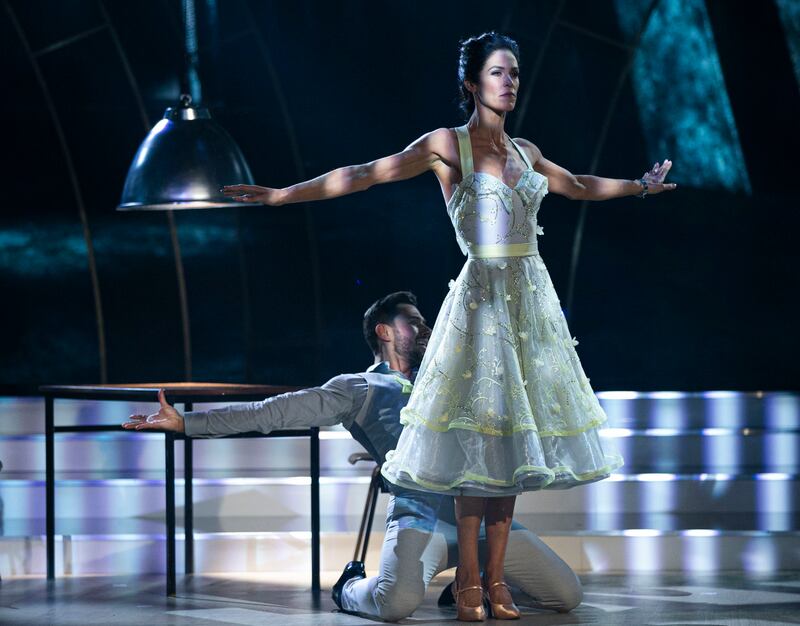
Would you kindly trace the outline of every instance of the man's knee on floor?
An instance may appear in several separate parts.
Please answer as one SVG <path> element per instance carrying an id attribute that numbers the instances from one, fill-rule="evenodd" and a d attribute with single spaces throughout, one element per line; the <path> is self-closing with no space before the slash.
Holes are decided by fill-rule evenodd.
<path id="1" fill-rule="evenodd" d="M 524 589 L 519 589 L 531 598 L 535 606 L 561 613 L 566 613 L 571 611 L 580 605 L 583 599 L 583 591 L 579 580 L 575 576 L 574 581 L 570 580 L 566 577 L 562 577 L 556 584 L 547 585 L 546 588 Z"/>
<path id="2" fill-rule="evenodd" d="M 565 613 L 570 611 L 580 605 L 583 599 L 583 593 L 580 581 L 575 577 L 575 584 L 564 584 L 558 591 L 558 604 L 556 611 Z"/>
<path id="3" fill-rule="evenodd" d="M 533 598 L 540 607 L 561 612 L 568 612 L 580 605 L 583 598 L 582 586 L 578 577 L 570 567 L 537 537 L 525 528 L 510 532 L 506 558 L 506 567 L 510 567 L 518 573 L 517 581 L 522 591 Z M 520 575 L 520 569 L 530 571 L 532 567 L 538 574 L 532 577 Z"/>
<path id="4" fill-rule="evenodd" d="M 409 616 L 422 604 L 425 594 L 425 587 L 421 580 L 414 583 L 397 581 L 390 586 L 384 587 L 380 586 L 377 592 L 379 597 L 378 606 L 380 610 L 380 617 L 387 621 L 397 621 Z"/>

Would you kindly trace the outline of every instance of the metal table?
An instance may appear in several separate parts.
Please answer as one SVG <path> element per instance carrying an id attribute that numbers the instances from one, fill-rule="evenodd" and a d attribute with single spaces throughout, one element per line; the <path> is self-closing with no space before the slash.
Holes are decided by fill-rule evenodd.
<path id="1" fill-rule="evenodd" d="M 55 434 L 66 432 L 96 432 L 125 431 L 119 424 L 55 426 L 55 399 L 73 399 L 103 401 L 121 401 L 158 402 L 158 391 L 164 388 L 169 404 L 182 403 L 188 412 L 194 403 L 255 401 L 286 392 L 297 391 L 298 387 L 212 383 L 151 383 L 147 384 L 91 385 L 49 385 L 39 387 L 45 399 L 46 471 L 46 535 L 47 579 L 55 579 L 55 479 L 54 456 Z M 163 432 L 165 440 L 165 458 L 167 595 L 176 595 L 175 458 L 174 445 L 176 440 L 184 440 L 185 540 L 185 573 L 192 574 L 194 567 L 192 473 L 193 473 L 192 438 L 181 433 L 147 430 L 151 433 Z M 274 431 L 268 434 L 255 432 L 229 436 L 224 438 L 296 437 L 310 437 L 311 515 L 311 549 L 312 593 L 320 592 L 319 428 L 313 427 L 308 429 Z"/>

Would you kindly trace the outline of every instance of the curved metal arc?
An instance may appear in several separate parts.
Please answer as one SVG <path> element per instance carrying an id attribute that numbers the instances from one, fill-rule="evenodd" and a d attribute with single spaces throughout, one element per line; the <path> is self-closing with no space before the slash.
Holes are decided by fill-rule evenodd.
<path id="1" fill-rule="evenodd" d="M 620 42 L 610 37 L 594 32 L 589 29 L 574 23 L 564 20 L 559 20 L 559 25 L 563 27 L 574 31 L 588 37 L 628 52 L 635 51 L 635 46 L 624 42 Z"/>
<path id="2" fill-rule="evenodd" d="M 126 77 L 132 88 L 134 96 L 141 119 L 147 133 L 152 125 L 148 117 L 141 93 L 129 62 L 123 48 L 121 41 L 102 0 L 98 0 L 98 4 L 115 47 L 120 57 Z"/>
<path id="3" fill-rule="evenodd" d="M 88 29 L 78 34 L 59 41 L 49 45 L 37 51 L 33 51 L 32 55 L 36 58 L 46 55 L 61 49 L 97 33 L 100 32 L 106 28 L 105 24 Z"/>
<path id="4" fill-rule="evenodd" d="M 617 105 L 623 86 L 632 67 L 643 36 L 646 31 L 652 16 L 659 3 L 659 0 L 651 0 L 641 26 L 633 43 L 630 48 L 627 61 L 619 76 L 606 113 L 599 137 L 596 144 L 589 171 L 591 175 L 596 173 L 598 164 L 608 133 L 611 121 Z M 566 309 L 567 317 L 571 316 L 577 268 L 579 260 L 589 201 L 584 200 L 581 204 L 573 242 L 566 300 Z"/>
<path id="5" fill-rule="evenodd" d="M 48 86 L 37 60 L 32 50 L 22 27 L 13 9 L 8 1 L 4 0 L 4 5 L 14 28 L 23 46 L 43 95 L 44 100 L 54 126 L 66 164 L 71 184 L 78 209 L 86 248 L 95 309 L 98 343 L 98 353 L 101 383 L 107 383 L 107 356 L 104 321 L 99 280 L 88 218 L 70 149 L 58 114 Z"/>
<path id="6" fill-rule="evenodd" d="M 167 211 L 167 219 L 176 271 L 184 350 L 184 376 L 187 382 L 192 380 L 192 356 L 190 322 L 185 274 L 179 240 L 173 211 Z M 138 111 L 146 134 L 150 129 L 152 125 L 148 118 L 142 95 L 121 41 L 102 0 L 98 0 L 99 7 L 103 15 L 124 69 L 127 78 L 135 97 Z"/>

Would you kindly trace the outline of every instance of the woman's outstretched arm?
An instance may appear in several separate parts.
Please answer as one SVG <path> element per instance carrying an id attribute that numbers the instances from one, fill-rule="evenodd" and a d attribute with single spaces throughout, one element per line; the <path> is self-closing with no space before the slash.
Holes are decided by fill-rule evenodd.
<path id="1" fill-rule="evenodd" d="M 338 168 L 313 179 L 280 189 L 251 185 L 231 185 L 223 187 L 223 194 L 239 202 L 275 205 L 329 199 L 365 190 L 374 185 L 409 179 L 443 164 L 441 156 L 447 152 L 450 132 L 446 129 L 438 129 L 420 137 L 401 152 L 363 164 Z"/>
<path id="2" fill-rule="evenodd" d="M 644 186 L 637 180 L 614 179 L 588 175 L 575 175 L 564 168 L 546 159 L 536 145 L 524 139 L 515 140 L 525 149 L 532 158 L 534 170 L 547 177 L 549 191 L 565 196 L 571 199 L 599 201 L 620 197 L 641 195 Z M 650 195 L 673 190 L 677 187 L 675 183 L 664 183 L 664 180 L 672 165 L 671 160 L 665 160 L 661 163 L 656 163 L 650 171 L 644 173 L 641 179 L 647 183 L 647 194 Z"/>

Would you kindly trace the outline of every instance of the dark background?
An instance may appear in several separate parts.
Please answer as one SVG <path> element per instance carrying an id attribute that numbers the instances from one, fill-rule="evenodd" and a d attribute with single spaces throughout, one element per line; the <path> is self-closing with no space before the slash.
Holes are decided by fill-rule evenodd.
<path id="1" fill-rule="evenodd" d="M 314 205 L 175 212 L 174 222 L 180 253 L 176 256 L 166 212 L 115 212 L 130 160 L 152 124 L 177 100 L 184 63 L 180 3 L 172 0 L 111 1 L 0 0 L 2 155 L 0 207 L 0 292 L 2 299 L 0 391 L 24 394 L 45 383 L 135 382 L 183 379 L 312 385 L 340 372 L 359 370 L 372 361 L 359 329 L 362 313 L 374 299 L 392 290 L 416 291 L 423 313 L 433 322 L 450 280 L 463 264 L 433 175 Z M 398 151 L 427 130 L 462 123 L 456 105 L 455 71 L 458 39 L 494 28 L 510 33 L 521 43 L 522 99 L 507 129 L 538 144 L 546 156 L 576 173 L 591 173 L 624 178 L 636 178 L 652 163 L 629 68 L 636 41 L 622 33 L 612 0 L 510 2 L 196 1 L 204 104 L 240 145 L 258 182 L 275 187 Z M 645 199 L 628 198 L 587 205 L 577 257 L 572 253 L 582 205 L 550 194 L 539 215 L 546 234 L 540 243 L 594 389 L 797 389 L 798 215 L 797 197 L 800 96 L 785 32 L 774 2 L 740 3 L 705 1 L 752 192 L 683 185 L 675 192 Z M 188 320 L 182 318 L 177 285 L 180 272 L 186 280 Z M 681 183 L 682 154 L 665 154 L 675 162 L 672 177 Z"/>

